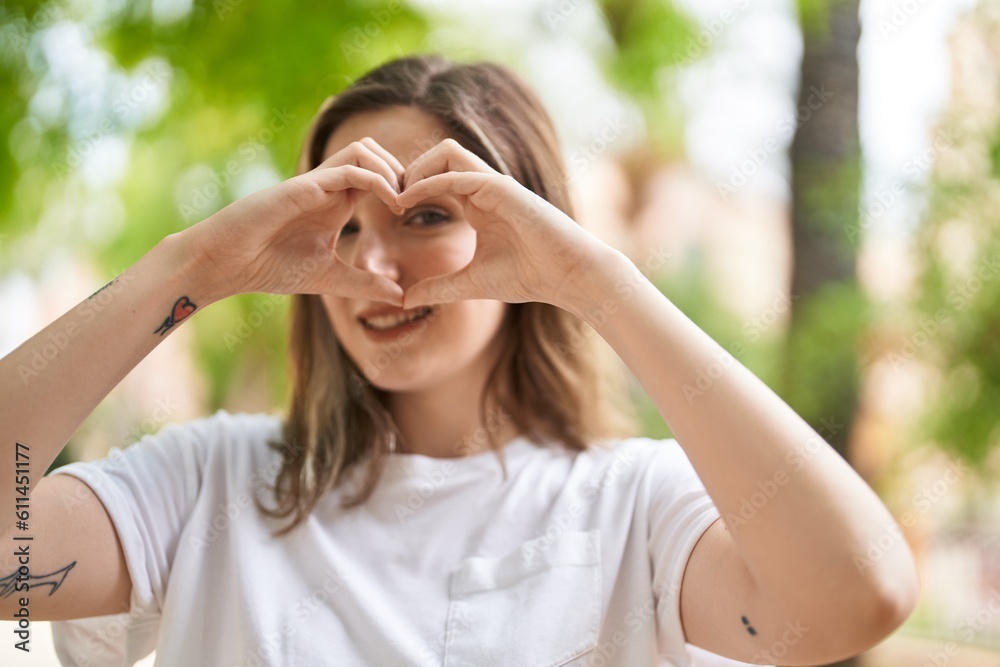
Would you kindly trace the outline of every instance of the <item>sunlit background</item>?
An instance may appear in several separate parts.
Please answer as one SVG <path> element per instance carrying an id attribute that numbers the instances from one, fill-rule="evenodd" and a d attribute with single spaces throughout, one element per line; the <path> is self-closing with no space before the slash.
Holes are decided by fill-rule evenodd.
<path id="1" fill-rule="evenodd" d="M 867 667 L 1000 665 L 1000 550 L 1000 506 L 994 481 L 1000 469 L 1000 180 L 1000 0 L 720 0 L 576 0 L 260 2 L 241 0 L 68 1 L 0 4 L 0 356 L 5 355 L 127 268 L 166 235 L 186 229 L 233 201 L 290 176 L 309 121 L 321 101 L 387 58 L 435 50 L 460 61 L 494 59 L 512 66 L 530 81 L 557 122 L 576 193 L 581 224 L 624 252 L 690 317 L 766 382 L 850 460 L 893 510 L 920 562 L 923 592 L 917 611 L 896 633 L 853 663 Z M 215 410 L 281 412 L 289 395 L 284 365 L 288 298 L 255 293 L 219 301 L 163 341 L 89 416 L 55 464 L 98 458 L 170 423 L 206 416 Z M 46 623 L 37 622 L 30 657 L 12 650 L 11 623 L 0 623 L 0 664 L 55 665 Z M 646 435 L 669 438 L 670 431 L 636 384 Z"/>

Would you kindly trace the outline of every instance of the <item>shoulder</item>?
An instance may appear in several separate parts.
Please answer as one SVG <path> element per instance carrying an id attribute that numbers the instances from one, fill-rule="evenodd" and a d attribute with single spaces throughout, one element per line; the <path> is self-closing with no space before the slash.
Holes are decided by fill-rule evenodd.
<path id="1" fill-rule="evenodd" d="M 266 431 L 271 431 L 279 427 L 282 421 L 281 417 L 275 414 L 260 412 L 256 413 L 242 412 L 230 412 L 223 408 L 219 408 L 213 414 L 186 421 L 167 424 L 161 431 L 165 432 L 169 429 L 192 429 L 208 433 L 212 432 L 218 435 L 228 437 L 252 437 L 261 435 Z"/>
<path id="2" fill-rule="evenodd" d="M 585 476 L 589 485 L 602 489 L 614 488 L 618 489 L 631 488 L 647 493 L 650 487 L 669 485 L 671 477 L 679 482 L 693 475 L 693 470 L 682 448 L 673 438 L 660 439 L 638 436 L 594 441 L 583 451 L 573 451 L 563 448 L 564 456 L 571 458 L 575 474 Z"/>
<path id="3" fill-rule="evenodd" d="M 658 439 L 642 436 L 600 440 L 594 442 L 581 454 L 600 465 L 629 465 L 634 463 L 638 469 L 646 470 L 653 467 L 659 470 L 690 468 L 690 462 L 680 444 L 674 438 Z"/>
<path id="4" fill-rule="evenodd" d="M 213 468 L 238 468 L 244 465 L 259 466 L 270 458 L 269 442 L 281 437 L 282 418 L 266 413 L 230 412 L 221 408 L 212 414 L 188 420 L 168 423 L 155 432 L 143 435 L 139 440 L 123 448 L 111 447 L 105 459 L 92 463 L 115 467 L 121 462 L 128 462 L 134 465 L 155 466 L 169 469 L 171 465 L 185 468 L 187 473 Z"/>
<path id="5" fill-rule="evenodd" d="M 282 438 L 283 419 L 278 415 L 269 413 L 231 412 L 221 408 L 213 414 L 193 420 L 164 427 L 161 432 L 188 439 L 200 449 L 200 458 L 208 464 L 215 460 L 225 460 L 225 466 L 231 466 L 242 461 L 255 465 L 279 455 L 269 444 Z"/>
<path id="6" fill-rule="evenodd" d="M 282 422 L 280 417 L 264 413 L 232 413 L 219 408 L 214 414 L 185 421 L 167 423 L 155 432 L 144 434 L 139 440 L 124 446 L 112 446 L 103 458 L 69 463 L 49 473 L 76 472 L 89 475 L 88 480 L 110 476 L 135 474 L 138 470 L 176 470 L 178 474 L 189 475 L 213 466 L 234 466 L 245 460 L 251 465 L 267 458 L 269 440 L 280 438 Z"/>
<path id="7" fill-rule="evenodd" d="M 125 449 L 140 448 L 165 449 L 178 448 L 212 450 L 229 448 L 236 446 L 245 451 L 253 449 L 252 445 L 264 445 L 267 440 L 280 436 L 282 420 L 279 416 L 265 413 L 230 412 L 220 407 L 216 412 L 210 415 L 184 421 L 167 423 L 154 433 L 147 434 Z"/>
<path id="8" fill-rule="evenodd" d="M 253 413 L 245 412 L 230 412 L 220 407 L 214 414 L 187 423 L 195 425 L 209 434 L 214 435 L 222 442 L 230 442 L 245 443 L 249 441 L 262 442 L 270 438 L 280 436 L 283 420 L 279 415 L 262 412 Z"/>
<path id="9" fill-rule="evenodd" d="M 647 437 L 631 437 L 622 439 L 602 441 L 589 449 L 587 456 L 594 460 L 597 468 L 601 470 L 603 480 L 631 477 L 641 497 L 649 501 L 676 503 L 689 494 L 701 495 L 705 489 L 698 474 L 684 450 L 675 438 L 658 439 Z"/>

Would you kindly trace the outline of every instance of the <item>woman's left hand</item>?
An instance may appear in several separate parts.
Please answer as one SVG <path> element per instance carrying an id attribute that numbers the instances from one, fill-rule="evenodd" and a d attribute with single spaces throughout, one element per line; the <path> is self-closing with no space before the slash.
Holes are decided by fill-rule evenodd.
<path id="1" fill-rule="evenodd" d="M 428 198 L 441 195 L 455 196 L 462 205 L 465 217 L 477 233 L 477 246 L 472 260 L 459 271 L 422 280 L 405 290 L 403 308 L 468 299 L 492 299 L 512 303 L 535 301 L 559 305 L 565 301 L 562 290 L 579 283 L 574 278 L 589 269 L 604 243 L 556 207 L 509 176 L 499 173 L 456 141 L 448 137 L 413 161 L 406 169 L 402 181 L 402 189 L 395 202 L 404 208 L 409 208 Z"/>

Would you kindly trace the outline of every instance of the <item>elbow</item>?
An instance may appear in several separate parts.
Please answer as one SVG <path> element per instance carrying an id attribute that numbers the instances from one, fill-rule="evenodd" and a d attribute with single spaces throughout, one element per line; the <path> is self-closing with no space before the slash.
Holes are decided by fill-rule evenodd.
<path id="1" fill-rule="evenodd" d="M 920 594 L 920 582 L 916 564 L 911 550 L 904 542 L 893 558 L 888 558 L 878 567 L 864 573 L 860 580 L 861 584 L 845 616 L 854 619 L 851 623 L 852 644 L 855 655 L 875 646 L 898 629 L 911 616 L 917 605 Z"/>
<path id="2" fill-rule="evenodd" d="M 812 635 L 789 653 L 784 664 L 828 664 L 856 656 L 880 643 L 899 628 L 913 613 L 920 596 L 920 581 L 912 553 L 907 546 L 877 566 L 859 576 L 856 568 L 829 578 L 825 594 L 818 594 L 809 607 L 813 613 L 805 617 L 813 626 L 824 628 L 824 633 Z"/>
<path id="3" fill-rule="evenodd" d="M 888 634 L 900 626 L 911 615 L 917 604 L 920 594 L 920 580 L 914 554 L 905 539 L 900 539 L 889 552 L 884 554 L 877 564 L 868 563 L 873 567 L 858 567 L 861 581 L 871 591 L 870 595 L 877 601 L 875 622 Z"/>
<path id="4" fill-rule="evenodd" d="M 883 571 L 873 577 L 872 608 L 871 623 L 873 637 L 871 637 L 869 646 L 877 643 L 896 630 L 910 617 L 917 605 L 920 594 L 920 583 L 916 565 L 910 552 L 906 548 L 907 556 L 890 571 Z"/>

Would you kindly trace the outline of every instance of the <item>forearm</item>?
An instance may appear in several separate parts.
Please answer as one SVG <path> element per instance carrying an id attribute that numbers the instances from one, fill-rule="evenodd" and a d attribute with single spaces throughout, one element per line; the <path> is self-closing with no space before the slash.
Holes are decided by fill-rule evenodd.
<path id="1" fill-rule="evenodd" d="M 891 514 L 862 478 L 800 417 L 767 386 L 698 327 L 647 280 L 624 254 L 609 251 L 589 264 L 595 268 L 588 281 L 564 297 L 564 307 L 582 317 L 604 337 L 634 373 L 684 449 L 729 528 L 735 544 L 759 590 L 795 607 L 854 600 L 875 594 L 891 601 L 897 594 L 905 600 L 913 574 L 912 555 L 903 539 L 894 539 L 878 560 L 861 567 L 858 560 L 896 524 Z"/>
<path id="2" fill-rule="evenodd" d="M 0 535 L 14 522 L 15 497 L 22 498 L 23 484 L 15 482 L 15 474 L 24 475 L 23 461 L 30 463 L 29 488 L 33 488 L 79 426 L 94 409 L 143 358 L 187 319 L 220 297 L 198 275 L 187 247 L 177 234 L 163 239 L 128 269 L 0 360 L 0 518 Z M 22 468 L 16 468 L 15 459 L 22 461 Z"/>

